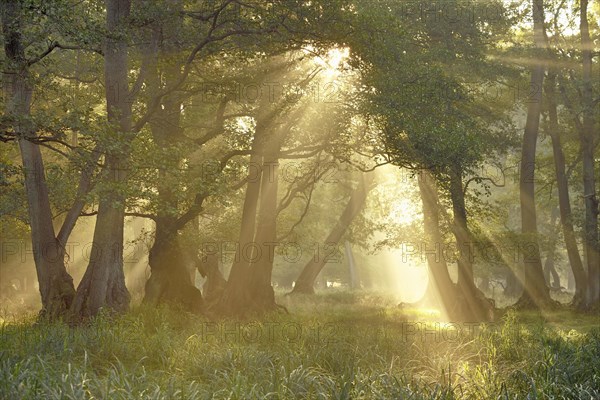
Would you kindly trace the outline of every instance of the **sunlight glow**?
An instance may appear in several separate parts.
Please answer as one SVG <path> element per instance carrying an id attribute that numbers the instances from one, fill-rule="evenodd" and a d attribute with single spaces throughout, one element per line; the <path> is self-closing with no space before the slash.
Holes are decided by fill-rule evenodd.
<path id="1" fill-rule="evenodd" d="M 319 57 L 315 57 L 314 62 L 324 70 L 325 80 L 332 80 L 336 78 L 341 72 L 342 67 L 344 62 L 349 56 L 349 48 L 333 48 L 328 51 L 325 58 Z"/>
<path id="2" fill-rule="evenodd" d="M 418 217 L 418 213 L 419 211 L 413 202 L 409 199 L 404 198 L 397 201 L 392 207 L 390 217 L 397 223 L 401 225 L 406 225 L 410 224 L 415 221 Z"/>

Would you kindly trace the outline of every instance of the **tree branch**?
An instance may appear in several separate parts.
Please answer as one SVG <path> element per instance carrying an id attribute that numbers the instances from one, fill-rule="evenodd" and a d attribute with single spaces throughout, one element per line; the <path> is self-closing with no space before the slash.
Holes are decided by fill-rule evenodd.
<path id="1" fill-rule="evenodd" d="M 85 165 L 81 172 L 76 196 L 75 200 L 68 212 L 57 236 L 58 241 L 62 246 L 66 243 L 76 223 L 78 218 L 86 204 L 85 197 L 92 187 L 92 175 L 94 168 L 98 161 L 101 155 L 99 148 L 101 146 L 97 145 L 92 152 L 93 156 Z"/>
<path id="2" fill-rule="evenodd" d="M 52 53 L 55 49 L 72 50 L 81 50 L 94 52 L 98 54 L 103 55 L 102 50 L 98 49 L 93 49 L 70 45 L 63 45 L 56 41 L 54 41 L 48 44 L 47 49 L 38 55 L 26 61 L 26 67 L 30 67 L 40 61 L 44 58 Z"/>

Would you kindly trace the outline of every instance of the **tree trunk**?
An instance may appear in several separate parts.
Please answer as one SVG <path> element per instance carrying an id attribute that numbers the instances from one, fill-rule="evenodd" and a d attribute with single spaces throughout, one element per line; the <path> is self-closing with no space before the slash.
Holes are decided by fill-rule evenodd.
<path id="1" fill-rule="evenodd" d="M 485 293 L 486 292 L 488 292 L 492 290 L 489 277 L 488 275 L 482 275 L 480 279 L 480 284 L 478 285 L 478 289 Z"/>
<path id="2" fill-rule="evenodd" d="M 274 292 L 271 281 L 276 242 L 276 225 L 277 213 L 273 210 L 277 210 L 278 174 L 278 161 L 280 148 L 278 139 L 272 138 L 271 145 L 267 147 L 263 163 L 260 196 L 260 205 L 256 229 L 255 244 L 259 250 L 259 254 L 252 260 L 250 267 L 251 279 L 249 289 L 251 298 L 255 308 L 261 311 L 273 310 L 276 306 Z"/>
<path id="3" fill-rule="evenodd" d="M 558 210 L 555 206 L 551 211 L 550 230 L 550 241 L 544 265 L 544 274 L 547 285 L 553 289 L 560 289 L 560 278 L 555 267 L 556 246 L 558 239 L 558 233 L 556 227 L 556 221 L 558 217 Z"/>
<path id="4" fill-rule="evenodd" d="M 121 34 L 116 34 L 122 27 L 130 13 L 130 0 L 106 0 L 107 16 L 107 29 L 109 33 L 105 46 L 105 84 L 108 121 L 118 132 L 119 145 L 104 149 L 105 153 L 103 176 L 108 189 L 100 198 L 89 264 L 79 285 L 73 305 L 73 312 L 76 317 L 88 317 L 96 315 L 103 307 L 119 312 L 127 311 L 129 305 L 130 297 L 125 284 L 123 268 L 123 232 L 125 205 L 125 198 L 121 188 L 127 178 L 126 170 L 128 165 L 129 150 L 131 139 L 131 104 L 129 100 L 128 75 L 128 55 L 126 39 Z"/>
<path id="5" fill-rule="evenodd" d="M 277 183 L 277 170 L 278 156 L 282 142 L 278 134 L 272 131 L 275 114 L 267 100 L 263 99 L 258 111 L 257 122 L 250 161 L 248 180 L 242 213 L 242 220 L 238 246 L 225 289 L 218 305 L 219 311 L 226 315 L 241 315 L 264 312 L 276 308 L 273 289 L 271 285 L 271 272 L 273 263 L 276 221 Z"/>
<path id="6" fill-rule="evenodd" d="M 572 303 L 575 307 L 579 307 L 584 303 L 587 286 L 586 275 L 580 255 L 573 225 L 572 214 L 569 193 L 568 181 L 565 169 L 565 159 L 561 144 L 559 130 L 555 89 L 556 79 L 556 75 L 554 71 L 550 71 L 545 87 L 546 96 L 548 103 L 549 129 L 549 134 L 551 138 L 552 144 L 559 202 L 560 216 L 564 239 L 569 261 L 575 282 L 575 292 Z"/>
<path id="7" fill-rule="evenodd" d="M 483 292 L 477 288 L 474 281 L 472 260 L 473 256 L 473 244 L 472 236 L 467 224 L 467 218 L 461 172 L 456 170 L 450 174 L 450 192 L 453 210 L 454 219 L 453 224 L 453 231 L 459 251 L 458 268 L 458 273 L 459 305 L 463 318 L 475 321 L 482 321 L 493 320 L 493 316 L 494 308 L 491 303 L 485 296 Z"/>
<path id="8" fill-rule="evenodd" d="M 587 14 L 588 0 L 581 0 L 580 7 L 580 24 L 583 71 L 582 75 L 583 131 L 581 135 L 581 149 L 583 165 L 583 180 L 585 211 L 585 250 L 587 254 L 588 283 L 586 304 L 590 307 L 600 307 L 600 241 L 598 235 L 598 225 L 599 205 L 595 185 L 594 154 L 597 132 L 594 131 L 595 117 L 597 110 L 592 91 L 592 52 L 593 44 L 590 38 Z"/>
<path id="9" fill-rule="evenodd" d="M 363 207 L 369 192 L 372 186 L 373 174 L 362 174 L 358 187 L 352 194 L 350 199 L 337 222 L 325 241 L 326 245 L 337 245 L 355 217 L 359 214 Z M 317 277 L 327 262 L 327 257 L 320 255 L 316 257 L 312 257 L 304 267 L 296 281 L 293 289 L 291 293 L 296 294 L 302 293 L 307 294 L 314 294 L 314 285 Z"/>
<path id="10" fill-rule="evenodd" d="M 25 183 L 28 202 L 29 216 L 31 231 L 32 244 L 42 303 L 41 317 L 53 319 L 65 316 L 72 303 L 75 293 L 72 277 L 67 273 L 64 262 L 64 246 L 56 239 L 52 219 L 47 187 L 44 175 L 45 171 L 39 146 L 23 138 L 18 140 L 25 172 Z"/>
<path id="11" fill-rule="evenodd" d="M 567 280 L 567 291 L 570 293 L 575 293 L 576 289 L 576 284 L 574 275 L 572 269 L 569 269 L 567 273 L 568 273 Z"/>
<path id="12" fill-rule="evenodd" d="M 553 289 L 560 289 L 560 278 L 554 266 L 554 259 L 556 255 L 556 243 L 558 240 L 558 234 L 556 228 L 556 220 L 558 217 L 558 210 L 555 206 L 552 210 L 550 217 L 550 230 L 549 234 L 550 238 L 550 242 L 548 246 L 548 250 L 546 254 L 546 260 L 544 263 L 544 277 L 546 280 L 546 284 Z"/>
<path id="13" fill-rule="evenodd" d="M 199 313 L 202 309 L 203 302 L 200 290 L 196 288 L 185 265 L 185 258 L 178 237 L 177 229 L 171 229 L 172 221 L 159 219 L 156 224 L 155 240 L 149 253 L 149 262 L 151 269 L 151 275 L 145 286 L 144 303 L 155 306 L 164 303 L 179 306 L 190 312 Z"/>
<path id="14" fill-rule="evenodd" d="M 532 95 L 529 101 L 523 139 L 519 181 L 522 231 L 525 242 L 522 246 L 524 251 L 524 292 L 518 302 L 518 306 L 524 308 L 540 308 L 548 306 L 552 302 L 544 278 L 537 233 L 537 219 L 535 203 L 535 191 L 534 185 L 536 149 L 542 100 L 542 88 L 544 76 L 544 66 L 540 60 L 532 68 L 531 81 Z M 544 17 L 543 0 L 532 0 L 535 45 L 539 49 L 544 48 Z"/>
<path id="15" fill-rule="evenodd" d="M 75 292 L 71 275 L 67 273 L 64 262 L 64 245 L 56 239 L 53 223 L 42 155 L 38 144 L 31 143 L 35 136 L 35 128 L 26 122 L 30 114 L 32 90 L 22 41 L 20 21 L 21 14 L 19 1 L 9 1 L 2 4 L 2 23 L 4 39 L 4 49 L 9 64 L 3 75 L 5 102 L 5 115 L 14 118 L 15 122 L 13 128 L 17 134 L 23 168 L 25 172 L 25 187 L 28 205 L 29 221 L 34 259 L 42 303 L 41 317 L 53 319 L 63 317 L 71 305 Z"/>
<path id="16" fill-rule="evenodd" d="M 507 265 L 506 278 L 506 285 L 504 289 L 504 295 L 508 297 L 513 297 L 521 295 L 523 291 L 522 280 L 521 278 L 522 274 L 520 271 L 515 271 L 508 266 Z"/>
<path id="17" fill-rule="evenodd" d="M 555 267 L 554 256 L 554 251 L 550 250 L 544 264 L 544 270 L 546 277 L 547 284 L 553 289 L 560 290 L 561 286 L 560 277 Z"/>
<path id="18" fill-rule="evenodd" d="M 149 262 L 151 274 L 145 286 L 144 303 L 155 306 L 161 303 L 166 303 L 183 307 L 187 311 L 198 313 L 202 310 L 203 303 L 201 292 L 195 286 L 190 273 L 186 266 L 186 259 L 178 237 L 179 231 L 185 227 L 178 220 L 179 204 L 173 183 L 165 169 L 159 169 L 158 194 L 158 201 L 160 205 L 155 222 L 155 239 L 149 254 Z M 160 107 L 155 112 L 149 123 L 154 143 L 162 149 L 169 149 L 178 141 L 182 134 L 181 121 L 181 102 L 175 93 L 163 97 Z M 146 62 L 151 73 L 148 83 L 150 94 L 155 97 L 161 90 L 161 75 L 158 69 L 158 48 L 168 55 L 170 50 L 165 43 L 158 43 L 158 27 L 151 39 L 151 44 L 146 54 Z M 171 63 L 166 66 L 163 74 L 166 87 L 172 86 L 179 78 L 179 64 Z M 165 22 L 162 28 L 168 36 L 174 35 L 178 28 L 171 23 Z M 155 100 L 151 97 L 150 102 Z"/>
<path id="19" fill-rule="evenodd" d="M 149 252 L 149 263 L 151 270 L 151 274 L 145 285 L 144 304 L 155 306 L 159 304 L 169 304 L 181 307 L 188 312 L 199 313 L 203 310 L 203 300 L 201 292 L 195 285 L 189 270 L 186 266 L 186 258 L 179 239 L 177 230 L 170 230 L 169 223 L 159 220 L 156 225 L 155 240 Z"/>
<path id="20" fill-rule="evenodd" d="M 422 207 L 424 222 L 424 228 L 427 244 L 426 254 L 429 271 L 429 281 L 427 293 L 435 296 L 435 300 L 441 302 L 440 306 L 444 309 L 446 313 L 451 320 L 457 319 L 456 310 L 455 306 L 457 290 L 449 275 L 447 264 L 443 253 L 444 243 L 440 230 L 439 219 L 439 203 L 437 187 L 433 178 L 427 170 L 421 170 L 417 175 Z"/>
<path id="21" fill-rule="evenodd" d="M 351 289 L 360 289 L 360 281 L 358 275 L 357 267 L 355 261 L 351 245 L 349 241 L 345 241 L 345 250 L 346 256 L 348 263 L 349 268 L 350 286 Z"/>
<path id="22" fill-rule="evenodd" d="M 219 312 L 228 315 L 233 315 L 242 313 L 246 306 L 250 304 L 250 297 L 248 287 L 248 283 L 250 276 L 249 270 L 251 261 L 255 256 L 254 245 L 254 240 L 256 221 L 256 216 L 258 205 L 262 176 L 262 170 L 255 174 L 256 169 L 262 166 L 262 153 L 259 148 L 260 144 L 258 135 L 255 135 L 253 142 L 253 151 L 250 159 L 248 180 L 242 212 L 242 218 L 238 245 L 224 291 L 218 304 Z"/>
<path id="23" fill-rule="evenodd" d="M 203 286 L 202 295 L 206 303 L 212 304 L 220 298 L 227 283 L 219 268 L 219 258 L 217 254 L 207 254 L 202 257 L 199 263 L 197 263 L 197 268 L 201 275 L 205 276 L 206 280 Z"/>

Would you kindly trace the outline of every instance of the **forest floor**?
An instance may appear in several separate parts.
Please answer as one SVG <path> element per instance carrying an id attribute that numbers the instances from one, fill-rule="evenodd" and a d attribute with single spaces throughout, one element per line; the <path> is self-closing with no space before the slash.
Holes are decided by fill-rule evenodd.
<path id="1" fill-rule="evenodd" d="M 214 321 L 172 310 L 136 308 L 126 315 L 118 317 L 102 316 L 85 327 L 71 328 L 63 324 L 36 324 L 33 317 L 7 320 L 0 325 L 0 399 L 191 399 L 226 398 L 230 399 L 281 398 L 478 399 L 549 398 L 600 399 L 600 322 L 597 316 L 558 311 L 548 314 L 505 312 L 498 322 L 491 324 L 451 324 L 439 322 L 440 316 L 435 310 L 407 309 L 396 306 L 391 299 L 378 294 L 338 292 L 307 297 L 279 297 L 280 302 L 290 311 L 251 321 Z"/>

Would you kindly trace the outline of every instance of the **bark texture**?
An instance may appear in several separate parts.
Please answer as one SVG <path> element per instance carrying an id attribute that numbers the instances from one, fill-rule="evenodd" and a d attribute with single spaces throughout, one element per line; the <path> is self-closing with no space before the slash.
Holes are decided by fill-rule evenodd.
<path id="1" fill-rule="evenodd" d="M 128 309 L 130 297 L 125 284 L 123 265 L 123 233 L 125 210 L 125 198 L 121 187 L 126 181 L 131 138 L 131 105 L 129 97 L 128 76 L 128 54 L 127 45 L 122 30 L 130 11 L 130 0 L 106 0 L 108 34 L 105 45 L 105 81 L 108 121 L 117 133 L 118 145 L 107 146 L 103 147 L 104 163 L 102 177 L 107 190 L 101 193 L 89 264 L 79 285 L 73 305 L 74 317 L 84 318 L 96 315 L 103 308 L 122 313 Z"/>

